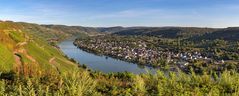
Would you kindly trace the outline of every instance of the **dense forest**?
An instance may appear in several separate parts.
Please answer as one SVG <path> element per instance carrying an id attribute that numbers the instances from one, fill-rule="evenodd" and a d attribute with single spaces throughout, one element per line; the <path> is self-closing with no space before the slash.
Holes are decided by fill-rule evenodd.
<path id="1" fill-rule="evenodd" d="M 230 41 L 237 41 L 239 40 L 238 36 L 239 38 L 239 28 L 237 27 L 228 27 L 230 28 L 226 28 L 224 29 L 218 30 L 212 33 L 208 33 L 201 36 L 192 37 L 189 39 L 198 40 L 213 40 L 218 39 Z"/>
<path id="2" fill-rule="evenodd" d="M 141 35 L 154 36 L 158 36 L 164 38 L 172 38 L 183 37 L 181 38 L 192 37 L 198 35 L 202 35 L 208 33 L 214 32 L 214 31 L 219 29 L 207 28 L 203 28 L 187 27 L 141 27 L 137 28 L 131 28 L 133 29 L 129 28 L 128 30 L 119 31 L 113 34 L 122 35 Z"/>

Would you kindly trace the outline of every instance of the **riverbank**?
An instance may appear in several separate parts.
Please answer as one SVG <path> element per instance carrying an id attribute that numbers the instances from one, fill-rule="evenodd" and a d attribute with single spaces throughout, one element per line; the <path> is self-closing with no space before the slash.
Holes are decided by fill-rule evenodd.
<path id="1" fill-rule="evenodd" d="M 149 66 L 150 67 L 159 68 L 159 66 L 153 66 L 149 64 L 145 64 L 138 62 L 135 60 L 131 60 L 116 56 L 116 55 L 109 54 L 99 53 L 98 51 L 94 50 L 79 46 L 75 43 L 74 44 L 75 46 L 80 49 L 87 52 L 100 56 L 106 56 L 111 57 L 116 59 L 121 60 L 132 63 L 135 63 L 139 65 Z"/>
<path id="2" fill-rule="evenodd" d="M 186 72 L 186 70 L 184 68 L 186 67 L 182 67 L 181 65 L 181 67 L 175 64 L 168 65 L 164 66 L 154 66 L 151 64 L 147 64 L 136 61 L 138 60 L 134 60 L 130 59 L 132 60 L 127 59 L 114 55 L 101 53 L 95 50 L 93 50 L 83 47 L 78 46 L 75 42 L 75 41 L 73 42 L 74 46 L 75 46 L 80 50 L 82 50 L 95 55 L 100 56 L 106 56 L 106 58 L 108 57 L 113 58 L 117 60 L 126 61 L 124 62 L 129 62 L 129 64 L 132 63 L 130 64 L 135 64 L 143 68 L 146 67 L 151 68 L 164 71 L 176 71 L 174 72 L 178 71 L 178 68 Z"/>
<path id="3" fill-rule="evenodd" d="M 185 60 L 190 57 L 183 59 L 180 58 L 187 55 L 185 54 L 179 58 L 180 53 L 176 53 L 166 50 L 168 48 L 162 49 L 161 47 L 161 50 L 155 46 L 157 41 L 159 41 L 158 38 L 154 37 L 150 37 L 146 36 L 142 37 L 138 37 L 128 36 L 130 37 L 123 36 L 119 36 L 105 35 L 107 36 L 102 36 L 83 38 L 78 38 L 74 41 L 74 45 L 83 50 L 94 54 L 107 56 L 128 62 L 135 63 L 141 66 L 149 66 L 149 67 L 165 69 L 175 71 L 176 68 L 181 68 L 179 69 L 184 70 L 186 69 L 181 69 L 188 65 L 189 62 Z M 182 67 L 177 67 L 179 66 L 184 66 Z M 199 57 L 197 53 L 197 57 Z"/>
<path id="4" fill-rule="evenodd" d="M 178 68 L 185 72 L 189 72 L 192 67 L 197 73 L 202 74 L 203 70 L 208 70 L 208 72 L 211 70 L 218 71 L 222 71 L 228 69 L 236 69 L 237 62 L 225 60 L 215 59 L 217 54 L 213 51 L 201 48 L 201 49 L 195 46 L 182 48 L 177 47 L 177 40 L 173 39 L 164 39 L 156 37 L 140 36 L 120 36 L 110 35 L 101 36 L 84 38 L 78 38 L 74 41 L 74 45 L 81 49 L 94 54 L 107 56 L 125 61 L 135 63 L 141 66 L 148 66 L 162 69 L 166 69 L 174 71 Z M 162 45 L 167 48 L 161 48 Z"/>
<path id="5" fill-rule="evenodd" d="M 100 55 L 99 54 L 97 55 L 91 52 L 88 52 L 82 49 L 76 47 L 71 40 L 67 40 L 65 41 L 60 43 L 59 45 L 60 49 L 64 54 L 70 58 L 72 58 L 76 61 L 83 65 L 83 64 L 87 66 L 87 68 L 92 69 L 92 71 L 100 71 L 104 73 L 127 72 L 133 73 L 136 74 L 146 73 L 148 72 L 152 73 L 156 73 L 157 70 L 161 70 L 159 68 L 155 68 L 147 66 L 143 66 L 133 63 L 128 62 L 118 59 L 112 58 L 108 56 Z"/>

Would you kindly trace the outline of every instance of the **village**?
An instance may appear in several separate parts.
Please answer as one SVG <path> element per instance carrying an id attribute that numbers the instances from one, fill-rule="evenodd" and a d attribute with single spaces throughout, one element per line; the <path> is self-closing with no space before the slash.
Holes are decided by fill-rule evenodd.
<path id="1" fill-rule="evenodd" d="M 191 52 L 183 52 L 185 51 L 177 52 L 166 50 L 158 50 L 161 48 L 153 48 L 148 46 L 147 42 L 143 41 L 144 40 L 130 41 L 126 41 L 110 40 L 99 38 L 93 38 L 95 39 L 81 40 L 76 40 L 74 43 L 76 46 L 87 51 L 90 51 L 97 54 L 104 55 L 108 56 L 127 61 L 137 63 L 143 65 L 149 65 L 154 67 L 158 67 L 168 65 L 166 64 L 173 65 L 178 65 L 182 67 L 184 67 L 190 64 L 192 64 L 198 61 L 205 62 L 203 63 L 222 64 L 226 62 L 223 60 L 212 60 L 209 53 L 203 53 L 195 51 Z"/>

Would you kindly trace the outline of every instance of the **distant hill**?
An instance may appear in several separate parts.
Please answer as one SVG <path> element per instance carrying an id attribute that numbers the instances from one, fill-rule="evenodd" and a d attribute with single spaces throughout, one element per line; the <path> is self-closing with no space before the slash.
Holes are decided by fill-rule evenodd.
<path id="1" fill-rule="evenodd" d="M 41 25 L 41 26 L 52 29 L 56 30 L 60 32 L 69 33 L 67 34 L 72 34 L 76 35 L 80 33 L 86 33 L 90 35 L 98 34 L 111 33 L 112 33 L 124 30 L 125 29 L 127 28 L 125 28 L 120 26 L 112 27 L 88 27 L 78 26 L 74 26 L 58 25 Z"/>
<path id="2" fill-rule="evenodd" d="M 36 24 L 33 24 L 23 23 L 24 26 L 30 30 L 34 30 L 32 32 L 42 31 L 42 33 L 40 32 L 40 35 L 44 35 L 44 33 L 47 33 L 47 36 L 59 37 L 63 38 L 68 36 L 75 35 L 87 34 L 90 35 L 105 34 L 124 35 L 139 35 L 152 36 L 156 36 L 164 38 L 178 38 L 178 37 L 186 39 L 189 38 L 191 40 L 195 40 L 206 39 L 210 40 L 217 39 L 234 40 L 238 40 L 238 35 L 239 27 L 219 28 L 210 28 L 190 27 L 123 27 L 119 26 L 111 27 L 91 27 L 75 26 L 55 25 L 42 25 L 40 26 Z M 53 35 L 48 35 L 51 34 Z"/>
<path id="3" fill-rule="evenodd" d="M 189 27 L 123 27 L 119 26 L 113 27 L 91 27 L 75 26 L 55 25 L 41 25 L 41 27 L 40 27 L 36 25 L 37 27 L 32 29 L 34 29 L 41 30 L 45 32 L 50 31 L 51 34 L 60 34 L 64 34 L 64 36 L 75 35 L 81 34 L 82 33 L 90 35 L 101 34 L 105 34 L 124 35 L 139 35 L 152 36 L 156 36 L 164 38 L 178 38 L 178 37 L 186 39 L 189 38 L 191 40 L 195 40 L 206 39 L 210 40 L 217 39 L 234 40 L 238 40 L 238 32 L 239 28 L 237 27 L 223 28 L 209 28 Z M 57 35 L 56 35 L 56 37 L 60 37 Z"/>
<path id="4" fill-rule="evenodd" d="M 208 33 L 214 32 L 215 31 L 219 29 L 208 28 L 204 28 L 188 27 L 138 27 L 134 28 L 128 28 L 127 30 L 119 31 L 113 34 L 120 35 L 142 35 L 153 36 L 157 36 L 165 38 L 169 38 L 186 37 L 184 38 L 188 37 L 192 37 L 198 35 L 202 35 Z"/>
<path id="5" fill-rule="evenodd" d="M 98 29 L 98 32 L 111 33 L 119 32 L 120 31 L 126 30 L 129 29 L 124 27 L 118 26 L 114 26 L 116 27 L 100 27 L 96 28 Z"/>
<path id="6" fill-rule="evenodd" d="M 52 29 L 57 31 L 60 32 L 68 34 L 71 34 L 76 35 L 80 33 L 93 34 L 98 34 L 99 30 L 97 28 L 89 27 L 76 26 L 72 26 L 58 25 L 40 25 L 46 28 Z"/>
<path id="7" fill-rule="evenodd" d="M 195 40 L 210 40 L 221 39 L 231 41 L 239 41 L 239 27 L 230 27 L 228 28 L 222 29 L 214 31 L 215 32 L 205 34 L 201 36 L 198 36 L 190 38 L 188 39 Z"/>

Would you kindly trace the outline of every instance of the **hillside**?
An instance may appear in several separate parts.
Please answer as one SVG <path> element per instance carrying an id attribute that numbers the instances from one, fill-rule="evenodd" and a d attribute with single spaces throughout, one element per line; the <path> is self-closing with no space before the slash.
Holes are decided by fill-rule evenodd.
<path id="1" fill-rule="evenodd" d="M 109 34 L 121 31 L 130 29 L 130 28 L 118 26 L 112 27 L 88 27 L 78 26 L 74 26 L 58 25 L 42 25 L 40 26 L 48 28 L 50 29 L 57 30 L 57 31 L 65 33 L 70 34 L 78 35 L 83 33 L 84 34 L 92 35 L 103 34 Z"/>
<path id="2" fill-rule="evenodd" d="M 238 41 L 239 39 L 239 28 L 237 27 L 228 27 L 230 28 L 221 29 L 211 33 L 205 34 L 201 36 L 198 36 L 194 37 L 188 39 L 190 40 L 210 40 L 221 39 L 229 41 Z"/>
<path id="3" fill-rule="evenodd" d="M 130 28 L 126 29 L 128 30 L 119 31 L 113 34 L 120 35 L 142 35 L 153 36 L 157 36 L 165 38 L 169 38 L 186 37 L 192 37 L 198 35 L 202 35 L 206 33 L 210 33 L 215 31 L 218 29 L 208 28 L 204 28 L 188 27 L 134 27 Z"/>
<path id="4" fill-rule="evenodd" d="M 239 29 L 238 27 L 220 28 L 210 28 L 190 27 L 123 27 L 119 26 L 111 27 L 90 27 L 76 26 L 56 25 L 43 25 L 33 24 L 20 22 L 18 23 L 14 23 L 20 26 L 24 27 L 25 31 L 33 35 L 37 35 L 38 37 L 42 37 L 50 39 L 55 38 L 59 39 L 63 39 L 67 37 L 81 35 L 93 35 L 104 34 L 125 35 L 136 35 L 155 36 L 165 38 L 179 38 L 177 37 L 184 38 L 190 38 L 187 40 L 200 40 L 205 39 L 212 40 L 217 39 L 234 40 L 238 40 Z"/>
<path id="5" fill-rule="evenodd" d="M 51 30 L 55 30 L 55 31 L 67 34 L 74 35 L 85 34 L 92 35 L 99 34 L 100 30 L 96 29 L 98 28 L 89 27 L 75 26 L 58 25 L 40 25 L 43 27 L 47 28 Z"/>
<path id="6" fill-rule="evenodd" d="M 13 71 L 22 72 L 24 73 L 31 72 L 31 70 L 24 70 L 24 68 L 29 68 L 33 70 L 49 70 L 64 71 L 76 67 L 76 65 L 63 56 L 63 54 L 56 48 L 52 46 L 48 43 L 46 38 L 63 37 L 67 36 L 67 34 L 58 32 L 56 31 L 51 31 L 51 29 L 46 29 L 38 25 L 34 24 L 23 23 L 5 22 L 1 22 L 0 25 L 0 70 L 6 71 L 7 72 L 13 70 Z"/>
<path id="7" fill-rule="evenodd" d="M 63 39 L 67 37 L 71 36 L 71 34 L 68 34 L 68 33 L 56 30 L 44 27 L 45 26 L 41 26 L 37 24 L 25 23 L 21 23 L 22 22 L 18 23 L 15 23 L 23 27 L 25 31 L 32 35 L 36 35 L 37 37 L 41 37 L 45 38 L 50 39 L 54 38 Z"/>
<path id="8" fill-rule="evenodd" d="M 97 28 L 99 32 L 108 33 L 113 33 L 125 30 L 129 29 L 128 28 L 119 26 L 114 26 L 116 27 L 99 27 Z"/>
<path id="9" fill-rule="evenodd" d="M 220 28 L 210 28 L 190 27 L 123 27 L 119 26 L 113 27 L 91 27 L 75 26 L 55 25 L 40 25 L 42 26 L 37 26 L 35 29 L 41 30 L 45 32 L 50 31 L 52 31 L 48 33 L 55 34 L 65 34 L 66 36 L 75 35 L 79 35 L 86 34 L 90 35 L 105 34 L 122 35 L 126 36 L 133 35 L 155 36 L 165 38 L 174 38 L 174 39 L 179 37 L 181 38 L 200 39 L 230 39 L 237 40 L 238 35 L 238 31 L 239 29 L 235 27 L 228 28 L 222 29 L 224 28 L 218 29 Z M 30 28 L 27 29 L 31 29 L 32 25 Z M 48 30 L 43 30 L 46 29 Z M 36 31 L 38 30 L 33 30 Z M 60 36 L 55 36 L 58 37 Z"/>
<path id="10" fill-rule="evenodd" d="M 216 28 L 210 28 L 190 27 L 123 27 L 119 26 L 111 27 L 90 27 L 76 26 L 56 25 L 42 25 L 26 23 L 19 22 L 21 23 L 14 23 L 19 25 L 20 26 L 24 27 L 25 31 L 33 35 L 37 35 L 38 37 L 42 37 L 50 39 L 54 38 L 62 40 L 67 37 L 73 36 L 86 35 L 95 35 L 104 34 L 123 35 L 127 36 L 132 35 L 136 35 L 155 36 L 165 38 L 179 38 L 177 37 L 184 38 L 190 38 L 186 40 L 204 40 L 202 39 L 211 40 L 219 39 L 230 40 L 238 40 L 239 29 L 238 27 L 220 28 L 222 29 Z"/>

